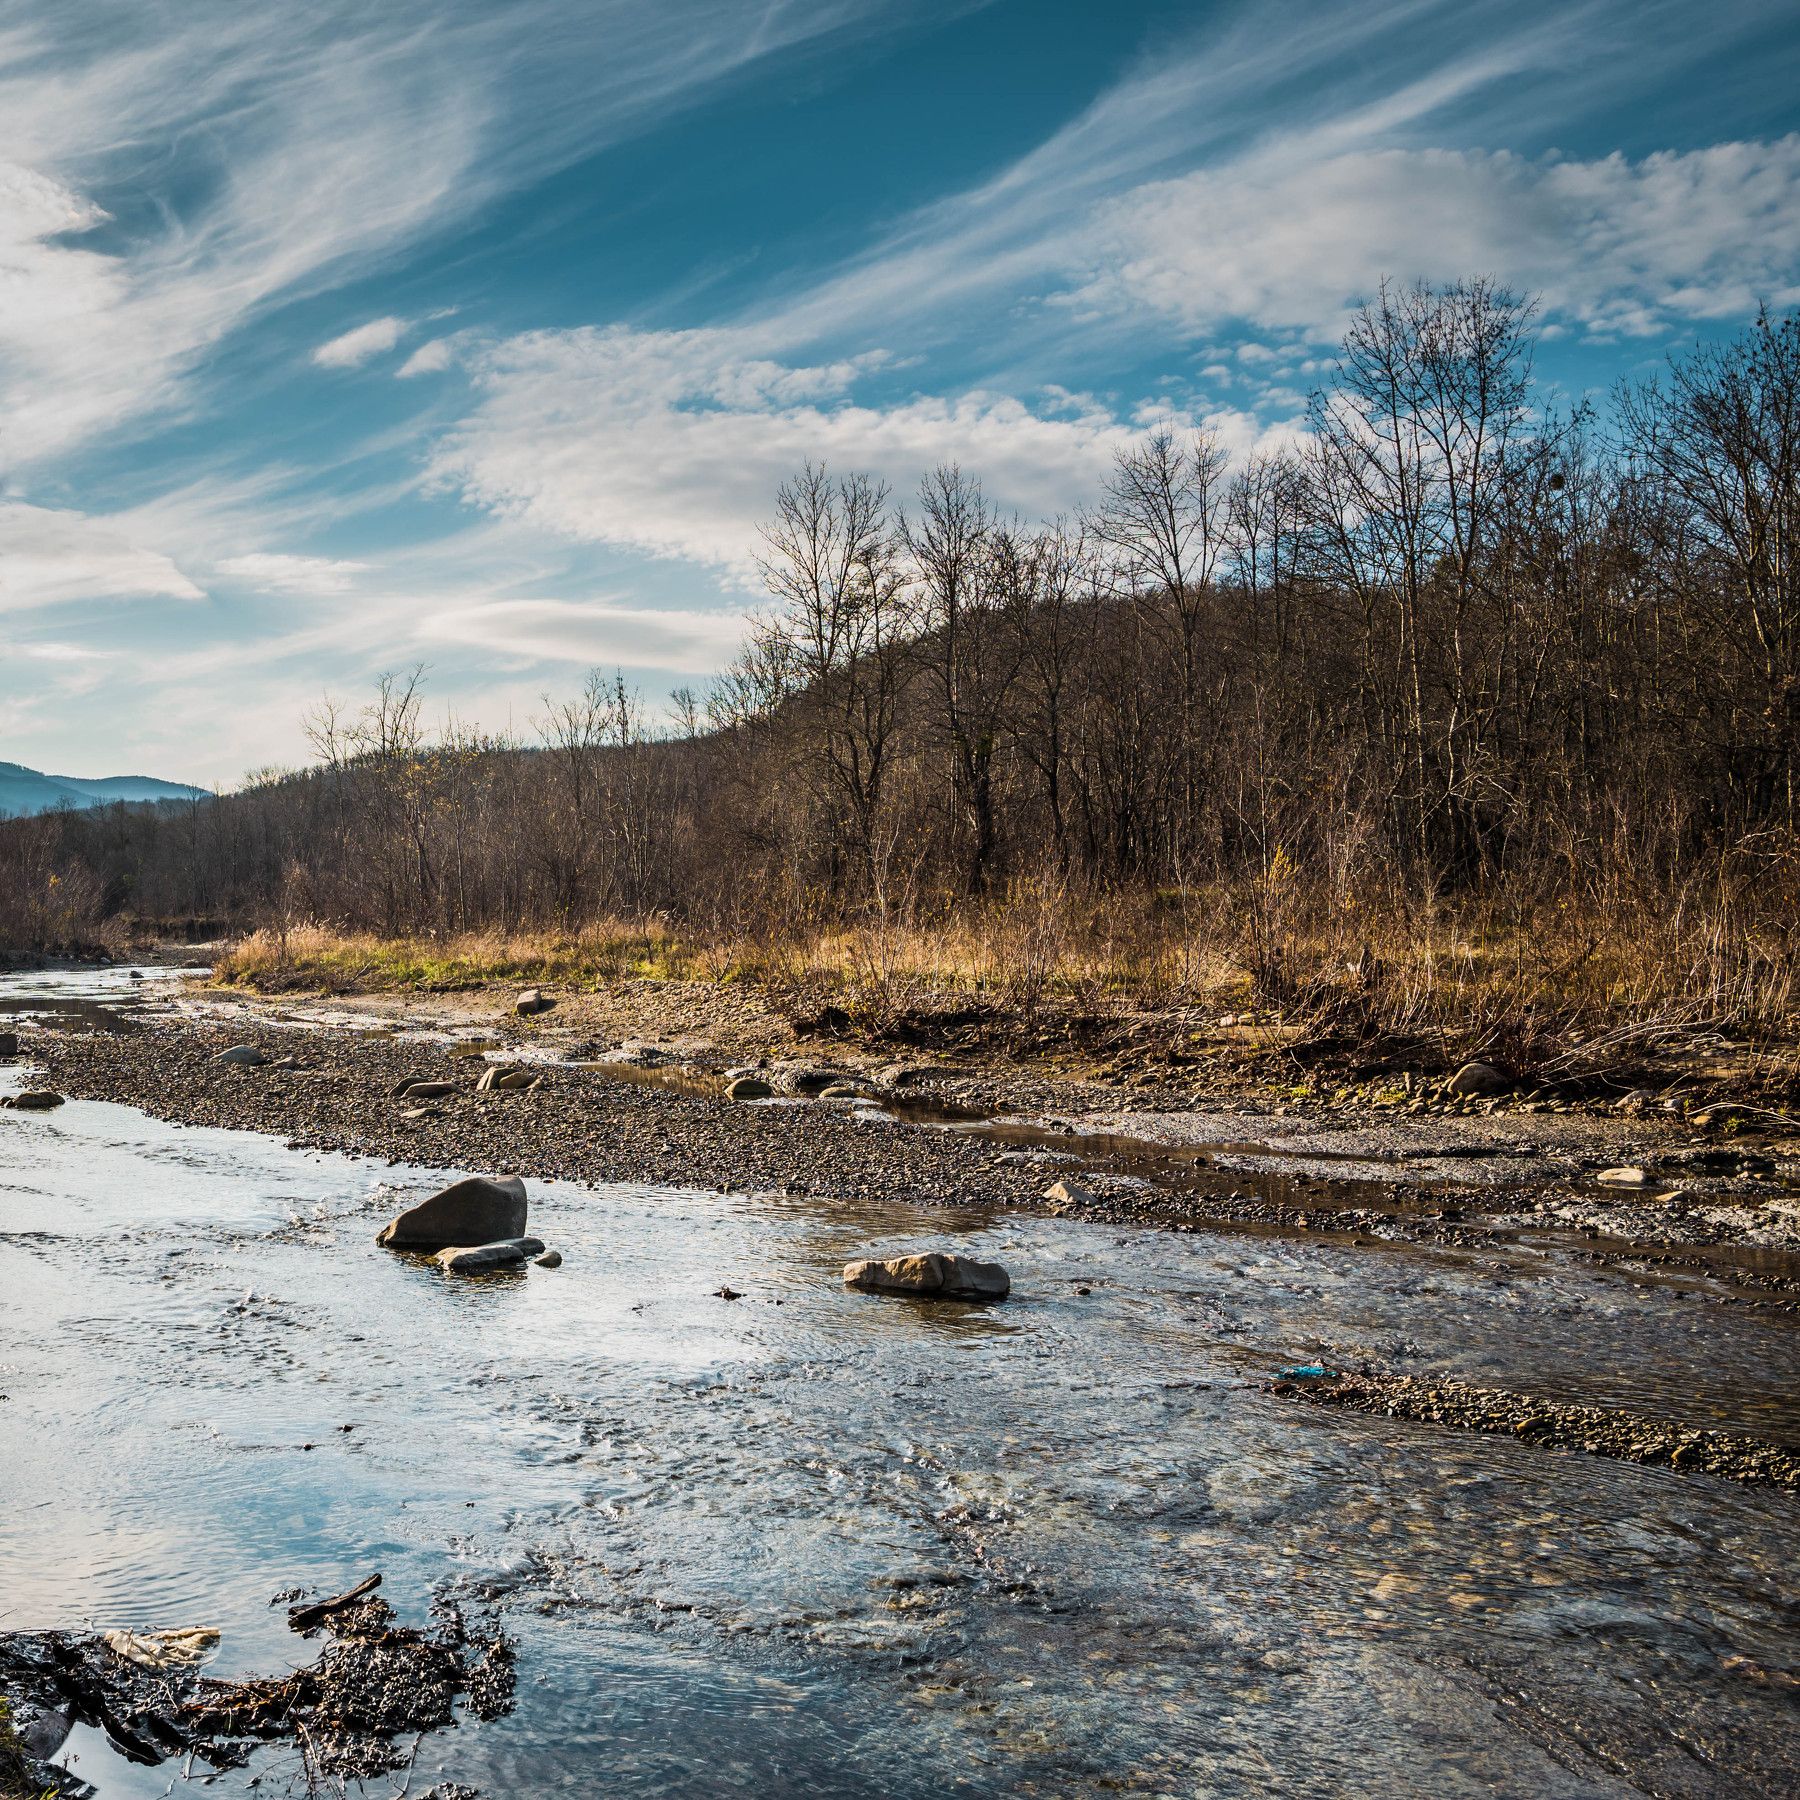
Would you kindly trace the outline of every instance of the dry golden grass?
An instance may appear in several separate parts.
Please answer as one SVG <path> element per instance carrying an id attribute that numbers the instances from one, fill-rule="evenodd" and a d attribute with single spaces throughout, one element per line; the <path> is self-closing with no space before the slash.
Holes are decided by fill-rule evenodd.
<path id="1" fill-rule="evenodd" d="M 754 983 L 794 1018 L 830 1016 L 852 1033 L 873 1039 L 929 1036 L 933 1020 L 980 1021 L 987 1035 L 1023 1049 L 1101 1040 L 1126 1021 L 1161 1014 L 1182 1030 L 1225 1013 L 1283 1022 L 1286 1053 L 1370 1060 L 1403 1048 L 1432 1060 L 1485 1055 L 1523 1070 L 1562 1078 L 1720 1057 L 1756 1086 L 1792 1088 L 1800 1077 L 1800 965 L 1791 923 L 1741 904 L 1617 895 L 1603 905 L 1568 901 L 1431 903 L 1303 888 L 1278 867 L 1262 882 L 1232 888 L 1082 897 L 1054 880 L 1022 882 L 993 900 L 953 902 L 903 919 L 823 922 L 773 919 L 761 932 L 680 930 L 661 920 L 599 922 L 574 931 L 386 939 L 310 927 L 249 935 L 218 964 L 217 979 L 267 990 L 455 991 L 537 981 L 591 988 L 629 979 Z"/>

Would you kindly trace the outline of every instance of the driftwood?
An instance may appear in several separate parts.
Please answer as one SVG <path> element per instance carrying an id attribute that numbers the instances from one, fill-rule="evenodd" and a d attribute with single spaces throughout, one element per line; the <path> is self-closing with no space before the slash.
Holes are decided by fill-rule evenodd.
<path id="1" fill-rule="evenodd" d="M 289 1608 L 289 1627 L 296 1632 L 303 1634 L 316 1628 L 335 1612 L 353 1605 L 375 1591 L 382 1583 L 381 1573 L 375 1573 L 334 1598 Z"/>

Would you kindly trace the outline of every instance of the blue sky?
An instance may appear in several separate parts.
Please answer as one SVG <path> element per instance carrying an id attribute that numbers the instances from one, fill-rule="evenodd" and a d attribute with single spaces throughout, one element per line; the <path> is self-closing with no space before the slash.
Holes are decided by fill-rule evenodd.
<path id="1" fill-rule="evenodd" d="M 326 691 L 355 701 L 381 670 L 426 663 L 432 711 L 519 730 L 591 665 L 622 666 L 654 704 L 726 661 L 757 593 L 751 552 L 778 480 L 808 456 L 881 474 L 904 495 L 933 462 L 960 459 L 1004 506 L 1047 517 L 1092 496 L 1114 451 L 1155 420 L 1210 421 L 1237 451 L 1292 433 L 1349 309 L 1381 280 L 1493 275 L 1542 300 L 1540 371 L 1552 396 L 1597 395 L 1771 305 L 1800 302 L 1800 18 L 1776 4 L 1066 4 L 1053 0 L 477 0 L 230 0 L 0 0 L 0 757 L 79 776 L 134 771 L 229 786 L 249 767 L 304 759 L 301 715 Z"/>

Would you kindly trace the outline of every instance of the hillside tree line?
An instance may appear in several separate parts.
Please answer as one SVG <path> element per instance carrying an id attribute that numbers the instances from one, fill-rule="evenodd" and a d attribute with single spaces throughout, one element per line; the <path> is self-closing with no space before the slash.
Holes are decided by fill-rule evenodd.
<path id="1" fill-rule="evenodd" d="M 906 912 L 1050 874 L 1076 891 L 1222 892 L 1279 878 L 1346 896 L 1375 881 L 1391 896 L 1733 892 L 1793 918 L 1800 699 L 1800 319 L 1764 317 L 1732 340 L 1688 351 L 1604 410 L 1556 411 L 1533 378 L 1534 307 L 1489 281 L 1385 290 L 1359 312 L 1294 442 L 1236 463 L 1206 426 L 1148 431 L 1079 515 L 1025 522 L 993 504 L 977 470 L 940 466 L 902 498 L 869 475 L 807 466 L 780 487 L 760 550 L 769 599 L 732 666 L 655 728 L 623 682 L 595 675 L 577 696 L 546 702 L 530 740 L 424 728 L 419 674 L 385 677 L 368 705 L 313 715 L 311 768 L 260 775 L 214 803 L 52 816 L 0 827 L 0 935 L 27 942 L 106 915 L 271 924 L 303 919 L 391 934 L 555 927 L 658 913 L 700 925 Z"/>

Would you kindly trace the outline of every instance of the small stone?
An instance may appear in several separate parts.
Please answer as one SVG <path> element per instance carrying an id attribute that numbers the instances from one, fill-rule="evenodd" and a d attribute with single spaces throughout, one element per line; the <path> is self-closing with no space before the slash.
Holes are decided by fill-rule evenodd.
<path id="1" fill-rule="evenodd" d="M 1471 1061 L 1458 1069 L 1448 1082 L 1446 1092 L 1458 1098 L 1504 1094 L 1514 1086 L 1513 1079 L 1497 1066 L 1485 1062 Z"/>
<path id="2" fill-rule="evenodd" d="M 226 1065 L 251 1067 L 263 1065 L 269 1060 L 263 1051 L 252 1045 L 242 1044 L 227 1049 L 216 1056 L 213 1061 Z"/>
<path id="3" fill-rule="evenodd" d="M 551 1009 L 555 1003 L 537 988 L 526 989 L 519 995 L 515 1004 L 515 1011 L 522 1016 L 530 1016 L 542 1013 Z"/>
<path id="4" fill-rule="evenodd" d="M 537 1266 L 549 1269 L 554 1269 L 562 1266 L 563 1260 L 561 1253 L 555 1250 L 548 1250 L 534 1259 Z"/>
<path id="5" fill-rule="evenodd" d="M 537 1074 L 522 1068 L 491 1065 L 484 1072 L 476 1084 L 477 1092 L 512 1091 L 524 1091 L 535 1087 L 540 1079 Z"/>
<path id="6" fill-rule="evenodd" d="M 726 1285 L 722 1285 L 720 1289 L 714 1291 L 714 1297 L 729 1301 L 735 1301 L 744 1297 L 741 1292 L 733 1289 Z"/>
<path id="7" fill-rule="evenodd" d="M 766 1099 L 772 1097 L 774 1090 L 770 1083 L 756 1075 L 745 1074 L 737 1076 L 729 1082 L 724 1091 L 726 1098 L 735 1102 L 746 1102 Z"/>
<path id="8" fill-rule="evenodd" d="M 455 1081 L 439 1079 L 410 1079 L 399 1084 L 393 1091 L 395 1096 L 418 1102 L 447 1097 L 459 1092 L 461 1084 Z"/>
<path id="9" fill-rule="evenodd" d="M 846 1265 L 842 1277 L 846 1285 L 875 1291 L 931 1297 L 977 1300 L 1001 1300 L 1010 1293 L 1010 1276 L 1001 1265 L 976 1261 L 949 1253 L 934 1252 L 918 1255 L 857 1261 Z"/>
<path id="10" fill-rule="evenodd" d="M 52 1110 L 65 1104 L 64 1097 L 49 1090 L 26 1090 L 1 1100 L 0 1104 L 17 1110 L 36 1111 Z"/>
<path id="11" fill-rule="evenodd" d="M 1096 1203 L 1096 1196 L 1092 1191 L 1076 1183 L 1064 1179 L 1058 1181 L 1044 1191 L 1043 1198 L 1057 1206 L 1086 1206 Z"/>
<path id="12" fill-rule="evenodd" d="M 1648 1181 L 1644 1168 L 1633 1166 L 1619 1166 L 1600 1171 L 1596 1178 L 1600 1183 L 1618 1187 L 1641 1187 Z"/>

